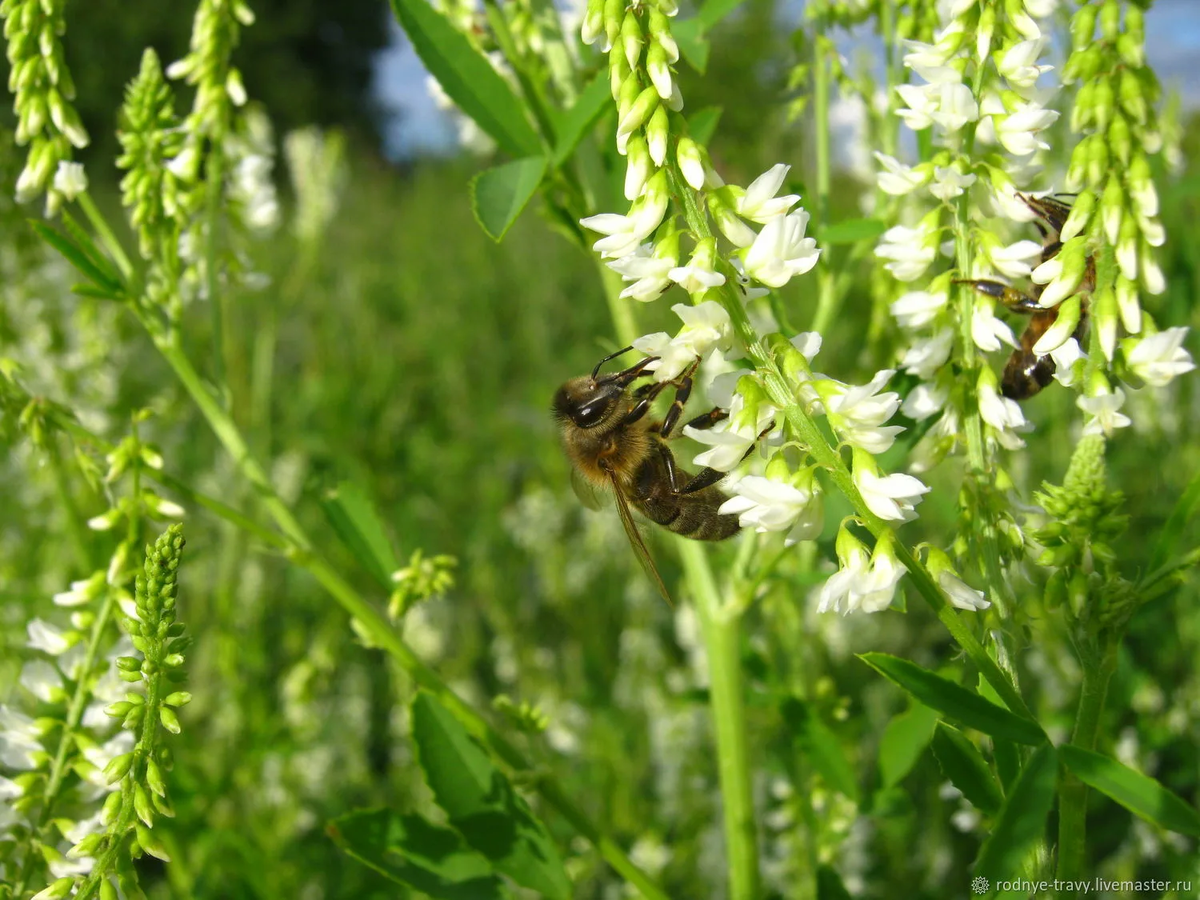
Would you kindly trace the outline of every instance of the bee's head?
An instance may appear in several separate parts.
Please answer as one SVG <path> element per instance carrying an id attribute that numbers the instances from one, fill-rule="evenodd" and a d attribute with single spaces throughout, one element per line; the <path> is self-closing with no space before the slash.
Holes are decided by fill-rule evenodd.
<path id="1" fill-rule="evenodd" d="M 591 376 L 579 376 L 568 381 L 558 389 L 553 400 L 552 411 L 556 418 L 563 423 L 570 423 L 581 429 L 592 429 L 608 421 L 622 405 L 621 401 L 626 391 L 625 385 L 612 378 L 598 380 Z"/>

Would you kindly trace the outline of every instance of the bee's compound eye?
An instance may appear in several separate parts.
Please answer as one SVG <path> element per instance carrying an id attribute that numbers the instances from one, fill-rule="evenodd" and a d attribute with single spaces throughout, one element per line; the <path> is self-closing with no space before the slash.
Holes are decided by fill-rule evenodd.
<path id="1" fill-rule="evenodd" d="M 609 397 L 599 398 L 577 408 L 572 415 L 573 423 L 582 428 L 590 428 L 600 424 L 612 403 Z"/>

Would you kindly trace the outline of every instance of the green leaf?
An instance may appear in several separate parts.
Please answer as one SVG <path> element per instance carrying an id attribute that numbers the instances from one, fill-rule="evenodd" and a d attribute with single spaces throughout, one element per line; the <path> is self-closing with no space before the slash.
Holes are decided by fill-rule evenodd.
<path id="1" fill-rule="evenodd" d="M 700 74 L 705 74 L 710 51 L 710 45 L 703 35 L 703 31 L 697 18 L 692 18 L 676 24 L 672 30 L 672 34 L 683 58 Z"/>
<path id="2" fill-rule="evenodd" d="M 31 221 L 32 226 L 39 236 L 54 248 L 78 271 L 90 280 L 99 288 L 117 296 L 122 296 L 122 286 L 119 280 L 112 279 L 92 261 L 80 246 L 48 224 L 38 221 Z"/>
<path id="3" fill-rule="evenodd" d="M 393 587 L 391 576 L 400 566 L 383 525 L 367 495 L 353 483 L 344 482 L 327 492 L 320 501 L 329 522 L 362 567 L 376 579 L 388 591 Z"/>
<path id="4" fill-rule="evenodd" d="M 723 112 L 722 107 L 712 106 L 701 109 L 687 118 L 688 134 L 700 145 L 707 145 L 711 140 Z"/>
<path id="5" fill-rule="evenodd" d="M 462 839 L 455 831 L 438 826 L 416 814 L 402 815 L 387 809 L 356 811 L 333 821 L 327 828 L 328 833 L 344 852 L 393 881 L 413 887 L 438 900 L 505 900 L 511 896 L 486 859 L 463 845 Z"/>
<path id="6" fill-rule="evenodd" d="M 1176 502 L 1168 519 L 1161 531 L 1155 546 L 1148 569 L 1148 573 L 1154 573 L 1181 550 L 1180 545 L 1188 525 L 1200 509 L 1200 469 L 1198 469 L 1185 490 Z"/>
<path id="7" fill-rule="evenodd" d="M 886 230 L 886 225 L 882 220 L 875 218 L 859 218 L 844 220 L 823 229 L 817 237 L 822 245 L 852 244 L 857 242 L 876 238 Z"/>
<path id="8" fill-rule="evenodd" d="M 580 93 L 572 107 L 561 116 L 556 124 L 557 141 L 553 153 L 553 164 L 558 167 L 570 157 L 581 140 L 605 111 L 609 108 L 611 101 L 609 78 L 606 70 L 598 74 L 588 86 Z"/>
<path id="9" fill-rule="evenodd" d="M 1046 736 L 1037 723 L 1017 715 L 946 679 L 924 669 L 909 661 L 883 653 L 866 653 L 858 657 L 909 693 L 920 702 L 967 726 L 993 736 L 1035 746 L 1046 741 Z"/>
<path id="10" fill-rule="evenodd" d="M 99 248 L 87 230 L 78 224 L 68 211 L 64 210 L 62 214 L 62 221 L 71 239 L 97 268 L 104 273 L 106 280 L 113 284 L 122 285 L 123 281 L 119 272 L 108 256 Z"/>
<path id="11" fill-rule="evenodd" d="M 828 865 L 820 865 L 817 870 L 816 886 L 818 900 L 852 900 L 852 896 L 844 885 L 837 871 Z"/>
<path id="12" fill-rule="evenodd" d="M 691 21 L 697 22 L 702 33 L 706 33 L 723 19 L 737 9 L 746 0 L 709 0 L 700 9 L 695 17 Z"/>
<path id="13" fill-rule="evenodd" d="M 71 286 L 71 290 L 74 294 L 105 300 L 121 300 L 125 297 L 120 291 L 113 291 L 107 288 L 99 287 L 90 283 L 78 283 Z"/>
<path id="14" fill-rule="evenodd" d="M 439 805 L 447 812 L 452 826 L 462 835 L 468 845 L 489 859 L 494 867 L 517 883 L 556 900 L 568 900 L 572 891 L 556 848 L 543 825 L 482 748 L 447 709 L 426 692 L 420 692 L 412 703 L 412 729 L 421 767 Z"/>
<path id="15" fill-rule="evenodd" d="M 992 830 L 982 847 L 973 872 L 994 881 L 1013 878 L 1020 871 L 1026 855 L 1035 843 L 1044 836 L 1046 821 L 1054 798 L 1057 765 L 1054 747 L 1044 743 L 1028 759 L 1003 806 Z"/>
<path id="16" fill-rule="evenodd" d="M 1167 829 L 1194 837 L 1200 837 L 1200 814 L 1197 810 L 1157 781 L 1107 756 L 1071 745 L 1063 745 L 1058 751 L 1067 768 L 1083 782 L 1099 791 L 1147 821 Z"/>
<path id="17" fill-rule="evenodd" d="M 438 81 L 449 98 L 484 131 L 495 139 L 500 148 L 514 156 L 530 156 L 542 152 L 541 143 L 527 116 L 524 104 L 492 66 L 449 21 L 426 0 L 391 0 L 392 9 L 425 67 Z"/>
<path id="18" fill-rule="evenodd" d="M 859 790 L 855 774 L 836 735 L 821 720 L 819 716 L 807 703 L 796 697 L 790 697 L 782 704 L 781 715 L 801 750 L 830 787 L 857 802 L 859 798 Z"/>
<path id="19" fill-rule="evenodd" d="M 975 746 L 962 732 L 943 722 L 938 724 L 932 740 L 931 748 L 943 774 L 976 808 L 989 815 L 993 815 L 1000 809 L 1003 799 L 1001 791 L 986 762 Z"/>
<path id="20" fill-rule="evenodd" d="M 522 159 L 485 170 L 471 181 L 472 207 L 477 220 L 486 233 L 494 240 L 500 241 L 538 189 L 546 169 L 546 159 L 540 156 Z"/>
<path id="21" fill-rule="evenodd" d="M 879 766 L 883 787 L 895 787 L 910 772 L 932 737 L 939 715 L 929 707 L 916 703 L 907 711 L 891 720 L 884 730 L 879 749 Z"/>

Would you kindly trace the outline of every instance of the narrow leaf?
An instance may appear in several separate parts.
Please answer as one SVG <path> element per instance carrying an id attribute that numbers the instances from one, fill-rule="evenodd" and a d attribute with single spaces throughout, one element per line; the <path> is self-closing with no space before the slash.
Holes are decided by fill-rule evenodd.
<path id="1" fill-rule="evenodd" d="M 581 140 L 605 111 L 609 108 L 611 101 L 609 79 L 606 71 L 602 71 L 579 95 L 571 108 L 562 115 L 557 124 L 556 131 L 558 136 L 553 155 L 553 164 L 559 166 L 570 157 Z"/>
<path id="2" fill-rule="evenodd" d="M 721 107 L 712 106 L 703 108 L 687 118 L 689 135 L 700 145 L 707 145 L 711 140 L 723 112 Z"/>
<path id="3" fill-rule="evenodd" d="M 1099 791 L 1147 821 L 1173 831 L 1200 838 L 1200 814 L 1197 810 L 1157 781 L 1107 756 L 1071 745 L 1064 745 L 1058 750 L 1066 767 L 1083 782 Z"/>
<path id="4" fill-rule="evenodd" d="M 391 0 L 392 9 L 426 68 L 438 81 L 449 98 L 484 131 L 495 139 L 500 148 L 515 156 L 531 156 L 541 151 L 540 142 L 526 115 L 525 106 L 491 65 L 450 22 L 426 0 Z"/>
<path id="5" fill-rule="evenodd" d="M 1046 736 L 1037 723 L 1019 716 L 948 680 L 924 669 L 909 661 L 883 653 L 860 654 L 862 660 L 924 704 L 965 725 L 993 736 L 1035 746 L 1046 741 Z"/>
<path id="6" fill-rule="evenodd" d="M 859 791 L 854 772 L 836 735 L 821 720 L 819 716 L 808 704 L 796 697 L 790 697 L 784 703 L 781 710 L 782 717 L 808 761 L 815 768 L 830 787 L 857 802 L 859 798 Z"/>
<path id="7" fill-rule="evenodd" d="M 367 495 L 353 483 L 344 482 L 325 494 L 321 502 L 328 521 L 362 567 L 384 588 L 392 589 L 391 574 L 400 567 L 383 525 Z"/>
<path id="8" fill-rule="evenodd" d="M 104 273 L 107 281 L 120 285 L 122 281 L 121 275 L 107 255 L 98 247 L 90 234 L 81 226 L 77 222 L 65 209 L 62 213 L 62 220 L 71 239 L 97 268 Z"/>
<path id="9" fill-rule="evenodd" d="M 52 227 L 42 222 L 32 221 L 31 225 L 41 238 L 57 250 L 69 263 L 98 287 L 119 296 L 121 292 L 121 282 L 112 280 L 98 267 L 88 257 L 78 245 Z"/>
<path id="10" fill-rule="evenodd" d="M 77 295 L 90 297 L 98 299 L 119 301 L 123 299 L 123 295 L 120 291 L 116 291 L 90 283 L 78 283 L 71 286 L 71 291 Z"/>
<path id="11" fill-rule="evenodd" d="M 938 724 L 931 743 L 931 748 L 943 774 L 976 808 L 989 815 L 994 815 L 1000 808 L 1003 799 L 1001 791 L 986 762 L 973 743 L 962 732 L 943 722 Z"/>
<path id="12" fill-rule="evenodd" d="M 329 824 L 327 831 L 336 844 L 350 856 L 392 881 L 413 887 L 436 900 L 506 900 L 510 896 L 486 859 L 463 845 L 462 838 L 454 831 L 435 825 L 416 815 L 402 815 L 386 809 L 359 811 L 343 816 Z"/>
<path id="13" fill-rule="evenodd" d="M 823 229 L 817 237 L 820 243 L 824 245 L 849 244 L 876 238 L 886 230 L 886 225 L 882 220 L 875 218 L 858 218 L 844 220 Z"/>
<path id="14" fill-rule="evenodd" d="M 427 693 L 420 692 L 412 703 L 412 730 L 420 764 L 437 801 L 449 816 L 450 823 L 470 847 L 487 857 L 495 868 L 518 883 L 555 900 L 568 900 L 572 891 L 556 848 L 543 825 L 481 747 L 450 712 Z"/>
<path id="15" fill-rule="evenodd" d="M 907 711 L 891 720 L 884 730 L 879 749 L 879 769 L 884 787 L 894 787 L 909 773 L 929 743 L 938 719 L 938 713 L 917 702 Z"/>
<path id="16" fill-rule="evenodd" d="M 1022 864 L 1027 854 L 1036 842 L 1044 836 L 1047 817 L 1054 797 L 1057 764 L 1054 747 L 1044 743 L 1028 759 L 1001 810 L 994 827 L 981 849 L 974 872 L 993 881 L 1012 878 L 1014 873 L 1022 871 Z"/>
<path id="17" fill-rule="evenodd" d="M 546 168 L 546 159 L 540 156 L 522 159 L 485 170 L 475 177 L 471 182 L 472 206 L 477 220 L 486 233 L 494 240 L 499 241 L 511 226 L 537 190 Z"/>
<path id="18" fill-rule="evenodd" d="M 1147 572 L 1153 573 L 1160 569 L 1170 559 L 1178 553 L 1189 548 L 1181 548 L 1180 544 L 1190 522 L 1200 509 L 1200 469 L 1198 469 L 1185 490 L 1176 502 L 1168 519 L 1161 531 L 1153 552 Z"/>

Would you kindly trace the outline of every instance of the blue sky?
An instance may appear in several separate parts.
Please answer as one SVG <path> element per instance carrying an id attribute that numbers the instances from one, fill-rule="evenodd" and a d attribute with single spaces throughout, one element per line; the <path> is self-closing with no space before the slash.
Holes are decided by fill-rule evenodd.
<path id="1" fill-rule="evenodd" d="M 444 151 L 455 146 L 455 129 L 445 115 L 438 110 L 425 87 L 426 71 L 394 22 L 392 45 L 379 55 L 376 62 L 376 94 L 385 107 L 395 114 L 385 134 L 386 153 L 394 157 L 404 157 L 419 153 Z M 1186 109 L 1200 108 L 1200 0 L 1157 0 L 1146 15 L 1146 40 L 1148 57 L 1166 88 L 1180 91 Z"/>

